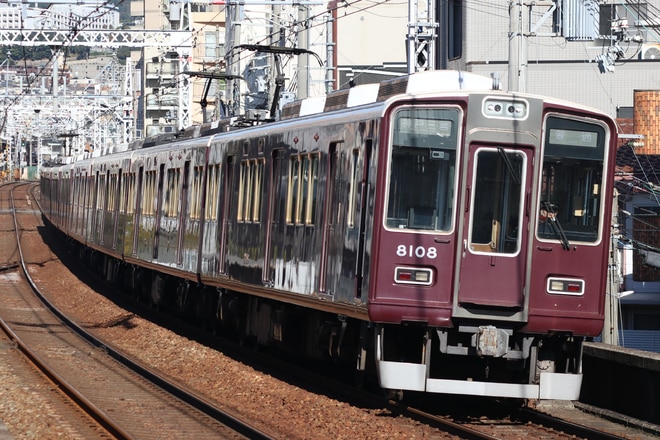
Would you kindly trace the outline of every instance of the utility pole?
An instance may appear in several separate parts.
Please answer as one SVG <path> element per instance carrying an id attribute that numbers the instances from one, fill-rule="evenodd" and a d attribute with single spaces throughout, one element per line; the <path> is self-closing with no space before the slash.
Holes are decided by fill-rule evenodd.
<path id="1" fill-rule="evenodd" d="M 613 199 L 613 213 L 611 223 L 610 246 L 608 262 L 608 276 L 605 299 L 604 326 L 602 333 L 602 342 L 606 344 L 615 345 L 619 345 L 619 307 L 620 289 L 618 248 L 617 245 L 619 234 L 618 226 L 620 222 L 618 211 L 617 193 L 615 189 L 615 195 Z"/>
<path id="2" fill-rule="evenodd" d="M 409 0 L 408 7 L 407 59 L 408 73 L 410 74 L 421 71 L 432 70 L 436 69 L 435 54 L 436 29 L 438 25 L 435 18 L 435 1 L 431 0 L 426 0 L 425 4 L 420 0 Z"/>
<path id="3" fill-rule="evenodd" d="M 298 56 L 297 80 L 298 84 L 297 91 L 297 99 L 303 99 L 309 97 L 309 54 L 305 52 Z M 309 28 L 308 24 L 309 14 L 309 6 L 302 4 L 298 6 L 298 47 L 307 50 L 309 49 Z"/>
<path id="4" fill-rule="evenodd" d="M 509 3 L 509 50 L 508 73 L 508 87 L 509 91 L 526 92 L 527 51 L 526 37 L 523 31 L 523 4 L 522 0 L 511 0 Z"/>
<path id="5" fill-rule="evenodd" d="M 235 47 L 241 40 L 241 26 L 243 15 L 243 7 L 240 2 L 228 1 L 226 7 L 226 22 L 225 29 L 226 35 L 225 39 L 226 43 L 226 69 L 228 74 L 233 77 L 241 77 L 240 66 L 240 55 L 235 52 Z M 227 81 L 227 98 L 228 110 L 230 115 L 239 115 L 241 112 L 241 103 L 240 84 L 239 80 L 231 79 Z"/>
<path id="6" fill-rule="evenodd" d="M 336 11 L 334 7 L 331 11 L 329 3 L 328 8 L 326 26 L 326 39 L 327 43 L 326 48 L 326 85 L 325 90 L 327 94 L 334 90 L 335 86 L 335 53 L 336 53 L 334 40 L 335 36 L 334 30 L 336 25 L 336 21 L 335 17 Z"/>
<path id="7" fill-rule="evenodd" d="M 509 0 L 509 50 L 508 73 L 508 87 L 510 91 L 526 92 L 528 59 L 527 58 L 527 37 L 562 37 L 569 41 L 592 41 L 598 37 L 598 0 L 581 0 L 580 2 L 552 0 L 536 0 L 532 1 L 516 0 Z"/>

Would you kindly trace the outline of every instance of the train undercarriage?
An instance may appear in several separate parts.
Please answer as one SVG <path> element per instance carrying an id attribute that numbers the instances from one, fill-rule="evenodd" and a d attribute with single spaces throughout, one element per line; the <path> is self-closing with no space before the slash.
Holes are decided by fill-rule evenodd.
<path id="1" fill-rule="evenodd" d="M 433 329 L 422 326 L 378 326 L 376 330 L 376 364 L 382 386 L 389 389 L 400 389 L 424 392 L 531 399 L 578 400 L 582 378 L 581 369 L 581 356 L 582 338 L 575 338 L 568 334 L 538 335 L 520 335 L 510 329 L 491 326 L 461 325 L 453 329 Z M 402 345 L 396 339 L 407 342 Z"/>

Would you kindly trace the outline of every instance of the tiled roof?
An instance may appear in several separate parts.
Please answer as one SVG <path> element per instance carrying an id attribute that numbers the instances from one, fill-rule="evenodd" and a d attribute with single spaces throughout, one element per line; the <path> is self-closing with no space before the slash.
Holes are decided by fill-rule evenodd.
<path id="1" fill-rule="evenodd" d="M 617 180 L 632 180 L 644 182 L 649 182 L 656 185 L 660 184 L 660 155 L 656 155 L 638 154 L 632 146 L 628 145 L 624 145 L 618 148 L 616 161 L 617 169 Z"/>

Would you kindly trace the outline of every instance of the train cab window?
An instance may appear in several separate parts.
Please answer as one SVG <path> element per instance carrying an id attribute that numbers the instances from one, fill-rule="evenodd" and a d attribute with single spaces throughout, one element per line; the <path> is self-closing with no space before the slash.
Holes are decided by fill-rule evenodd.
<path id="1" fill-rule="evenodd" d="M 474 252 L 485 252 L 511 254 L 517 253 L 520 249 L 522 208 L 526 163 L 526 157 L 523 152 L 508 149 L 488 147 L 477 149 L 473 176 L 469 244 L 470 250 Z"/>
<path id="2" fill-rule="evenodd" d="M 408 229 L 442 231 L 452 230 L 455 195 L 456 165 L 461 112 L 458 108 L 403 108 L 395 113 L 392 125 L 391 155 L 390 160 L 386 227 L 396 229 Z"/>
<path id="3" fill-rule="evenodd" d="M 594 242 L 598 241 L 603 203 L 602 179 L 604 168 L 606 137 L 605 126 L 590 122 L 551 116 L 546 121 L 542 175 L 539 200 L 540 200 L 537 224 L 537 234 L 540 239 L 559 240 L 566 249 L 571 242 Z"/>

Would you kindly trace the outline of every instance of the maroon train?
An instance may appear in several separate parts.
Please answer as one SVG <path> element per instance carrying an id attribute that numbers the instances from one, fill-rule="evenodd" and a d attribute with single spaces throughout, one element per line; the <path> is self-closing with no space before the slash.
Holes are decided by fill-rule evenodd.
<path id="1" fill-rule="evenodd" d="M 85 258 L 138 296 L 194 320 L 230 330 L 255 343 L 294 349 L 314 358 L 332 358 L 353 363 L 360 372 L 374 368 L 383 389 L 540 399 L 577 399 L 581 386 L 581 341 L 600 334 L 603 325 L 616 131 L 614 120 L 601 112 L 555 99 L 493 90 L 490 79 L 454 71 L 435 71 L 406 76 L 288 104 L 280 121 L 237 128 L 233 119 L 189 130 L 167 143 L 150 141 L 119 153 L 43 168 L 41 175 L 41 194 L 47 219 L 76 242 Z"/>

